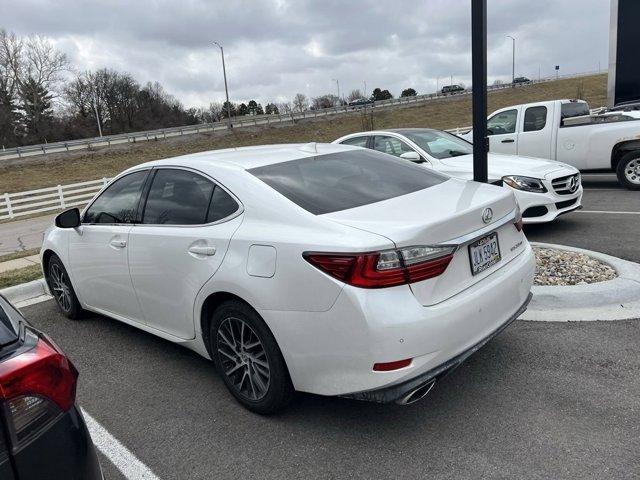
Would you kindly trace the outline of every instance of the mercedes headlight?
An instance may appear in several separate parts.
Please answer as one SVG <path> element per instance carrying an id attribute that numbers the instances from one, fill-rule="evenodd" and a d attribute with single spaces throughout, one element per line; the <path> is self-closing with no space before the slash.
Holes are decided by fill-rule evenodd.
<path id="1" fill-rule="evenodd" d="M 546 187 L 544 185 L 540 179 L 530 177 L 522 176 L 517 176 L 507 176 L 503 177 L 503 182 L 509 186 L 515 189 L 525 191 L 539 193 L 543 193 L 547 191 Z"/>

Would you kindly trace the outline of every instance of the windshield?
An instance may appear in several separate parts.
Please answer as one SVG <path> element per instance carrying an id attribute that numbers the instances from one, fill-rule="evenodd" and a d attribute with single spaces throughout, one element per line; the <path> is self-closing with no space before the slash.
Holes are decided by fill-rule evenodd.
<path id="1" fill-rule="evenodd" d="M 468 155 L 473 153 L 473 148 L 472 144 L 456 136 L 443 131 L 431 130 L 416 130 L 414 131 L 402 131 L 400 133 L 416 144 L 429 155 L 438 159 L 443 159 L 463 155 Z"/>
<path id="2" fill-rule="evenodd" d="M 428 188 L 446 181 L 448 177 L 398 158 L 374 151 L 362 149 L 355 149 L 347 151 L 273 164 L 247 170 L 252 174 L 299 206 L 312 213 L 317 215 L 349 209 L 385 200 Z"/>

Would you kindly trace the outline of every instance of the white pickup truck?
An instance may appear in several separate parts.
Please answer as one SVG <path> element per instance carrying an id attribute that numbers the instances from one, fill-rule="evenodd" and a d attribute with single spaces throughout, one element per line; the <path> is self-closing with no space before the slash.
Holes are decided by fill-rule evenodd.
<path id="1" fill-rule="evenodd" d="M 619 182 L 629 189 L 640 190 L 640 116 L 640 111 L 606 111 L 596 114 L 591 114 L 587 103 L 580 100 L 556 100 L 511 106 L 493 112 L 488 118 L 487 124 L 491 152 L 552 159 L 571 165 L 582 171 L 616 171 Z M 472 142 L 472 131 L 460 136 Z"/>

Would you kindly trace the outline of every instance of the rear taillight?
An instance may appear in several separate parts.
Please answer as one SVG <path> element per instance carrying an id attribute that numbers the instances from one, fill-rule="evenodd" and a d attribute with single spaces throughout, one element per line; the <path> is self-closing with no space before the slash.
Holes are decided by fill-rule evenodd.
<path id="1" fill-rule="evenodd" d="M 515 218 L 514 224 L 516 229 L 521 232 L 523 228 L 523 219 L 521 211 L 518 205 L 516 205 Z"/>
<path id="2" fill-rule="evenodd" d="M 38 337 L 30 332 L 26 333 L 35 343 L 33 348 L 0 363 L 0 399 L 14 448 L 34 435 L 62 412 L 69 410 L 75 402 L 76 382 L 78 373 L 74 366 L 51 340 L 44 336 Z"/>
<path id="3" fill-rule="evenodd" d="M 333 277 L 351 285 L 364 288 L 381 288 L 413 283 L 439 276 L 444 272 L 453 257 L 456 247 L 452 246 L 417 246 L 394 250 L 387 250 L 378 252 L 360 253 L 340 253 L 306 252 L 302 255 L 309 263 Z"/>

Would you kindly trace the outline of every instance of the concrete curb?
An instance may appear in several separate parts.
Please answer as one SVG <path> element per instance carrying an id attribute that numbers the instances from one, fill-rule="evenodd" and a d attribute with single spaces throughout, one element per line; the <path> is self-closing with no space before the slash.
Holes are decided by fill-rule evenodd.
<path id="1" fill-rule="evenodd" d="M 36 280 L 29 282 L 13 286 L 0 290 L 0 293 L 15 306 L 19 308 L 46 299 L 51 298 L 44 277 Z"/>
<path id="2" fill-rule="evenodd" d="M 585 254 L 609 265 L 616 270 L 618 277 L 612 280 L 587 285 L 567 286 L 533 286 L 532 291 L 534 296 L 527 310 L 520 318 L 521 320 L 566 322 L 567 321 L 607 321 L 633 319 L 640 318 L 640 264 L 639 264 L 601 253 L 578 248 L 552 244 L 532 242 L 533 246 L 545 247 Z"/>

